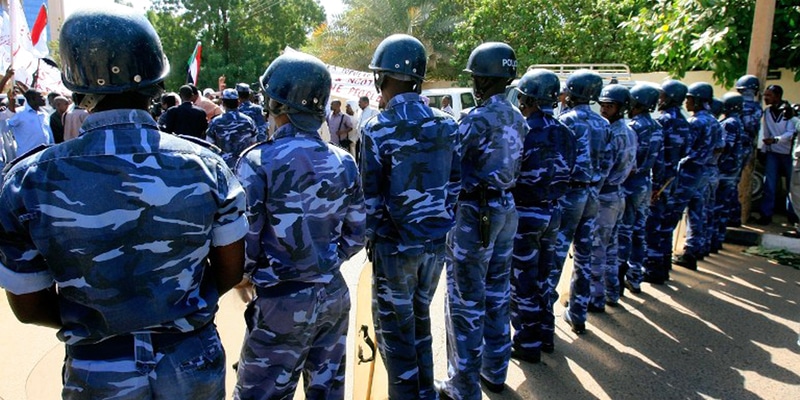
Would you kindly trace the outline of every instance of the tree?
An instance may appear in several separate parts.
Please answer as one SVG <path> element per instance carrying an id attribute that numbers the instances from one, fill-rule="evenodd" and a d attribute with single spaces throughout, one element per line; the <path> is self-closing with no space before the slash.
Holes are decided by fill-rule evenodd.
<path id="1" fill-rule="evenodd" d="M 429 0 L 344 0 L 346 8 L 332 24 L 319 27 L 312 35 L 311 44 L 304 49 L 317 56 L 327 63 L 358 70 L 366 70 L 376 48 L 383 39 L 392 34 L 399 33 L 410 34 L 420 40 L 426 48 L 428 55 L 428 77 L 451 78 L 458 72 L 448 63 L 454 54 L 452 34 L 454 27 L 460 19 L 461 12 L 459 6 L 453 1 L 444 2 Z"/>
<path id="2" fill-rule="evenodd" d="M 629 65 L 633 71 L 650 71 L 649 56 L 652 46 L 632 29 L 621 27 L 622 23 L 630 18 L 644 1 L 628 0 L 611 1 L 605 0 L 582 0 L 562 1 L 540 0 L 460 0 L 465 9 L 470 10 L 467 18 L 456 30 L 456 47 L 459 52 L 453 63 L 464 66 L 472 49 L 481 43 L 488 41 L 503 41 L 515 48 L 521 72 L 527 65 L 554 63 L 624 63 Z"/>
<path id="3" fill-rule="evenodd" d="M 741 76 L 746 73 L 748 51 L 752 26 L 755 0 L 658 0 L 645 7 L 626 25 L 654 42 L 652 68 L 666 70 L 679 77 L 692 70 L 711 70 L 719 83 L 730 86 Z M 770 68 L 789 68 L 795 70 L 795 80 L 800 80 L 800 55 L 797 50 L 800 45 L 800 8 L 795 0 L 777 0 L 770 60 Z"/>
<path id="4" fill-rule="evenodd" d="M 218 76 L 225 75 L 228 82 L 239 82 L 256 83 L 270 61 L 278 56 L 286 46 L 298 48 L 304 45 L 313 29 L 325 20 L 324 11 L 316 0 L 284 0 L 279 2 L 272 0 L 156 0 L 148 16 L 161 37 L 166 52 L 172 63 L 173 71 L 167 81 L 167 87 L 173 89 L 186 81 L 186 64 L 198 39 L 203 43 L 203 56 L 198 86 L 216 88 Z"/>

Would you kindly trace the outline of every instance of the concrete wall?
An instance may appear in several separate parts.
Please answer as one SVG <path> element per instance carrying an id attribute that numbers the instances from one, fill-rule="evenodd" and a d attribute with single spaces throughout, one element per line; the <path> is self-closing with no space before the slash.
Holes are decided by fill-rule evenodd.
<path id="1" fill-rule="evenodd" d="M 784 91 L 784 99 L 792 103 L 800 103 L 800 82 L 794 82 L 794 74 L 791 70 L 785 69 L 780 69 L 781 80 L 768 80 L 766 85 L 777 84 L 783 87 Z M 719 98 L 727 92 L 734 89 L 720 86 L 715 83 L 711 72 L 707 71 L 693 71 L 687 73 L 681 81 L 688 85 L 697 82 L 705 81 L 712 84 L 715 96 Z M 665 79 L 669 77 L 669 74 L 664 72 L 652 72 L 654 73 L 632 74 L 632 79 L 640 81 L 645 81 L 659 84 Z M 453 81 L 427 81 L 423 84 L 424 89 L 443 88 L 458 87 L 457 82 Z"/>

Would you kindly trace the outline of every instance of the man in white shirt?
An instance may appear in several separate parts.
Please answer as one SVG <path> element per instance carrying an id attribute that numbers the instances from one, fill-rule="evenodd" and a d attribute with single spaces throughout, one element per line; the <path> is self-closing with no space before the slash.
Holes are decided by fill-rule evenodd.
<path id="1" fill-rule="evenodd" d="M 359 97 L 358 105 L 360 112 L 356 129 L 355 142 L 355 160 L 360 163 L 361 144 L 362 130 L 367 122 L 374 116 L 379 114 L 379 111 L 375 108 L 370 106 L 370 99 L 366 96 Z"/>
<path id="2" fill-rule="evenodd" d="M 764 92 L 763 96 L 765 104 L 769 106 L 764 112 L 763 123 L 763 135 L 761 152 L 765 152 L 765 178 L 764 193 L 760 205 L 760 217 L 756 222 L 761 225 L 769 225 L 772 221 L 777 191 L 780 177 L 784 177 L 786 181 L 786 188 L 790 187 L 790 181 L 792 170 L 792 141 L 795 131 L 795 127 L 791 117 L 791 108 L 782 100 L 783 88 L 777 85 L 770 85 Z"/>
<path id="3" fill-rule="evenodd" d="M 450 96 L 448 95 L 449 96 L 445 96 L 442 98 L 441 107 L 442 105 L 441 110 L 451 115 L 451 116 L 455 117 L 455 114 L 451 104 L 452 104 L 452 100 Z"/>
<path id="4" fill-rule="evenodd" d="M 46 103 L 43 94 L 31 88 L 24 93 L 26 103 L 22 111 L 16 113 L 16 106 L 14 101 L 9 101 L 9 109 L 16 114 L 8 120 L 8 126 L 13 134 L 17 144 L 17 157 L 42 144 L 53 144 L 54 142 L 52 133 L 49 124 L 49 117 L 41 108 Z"/>

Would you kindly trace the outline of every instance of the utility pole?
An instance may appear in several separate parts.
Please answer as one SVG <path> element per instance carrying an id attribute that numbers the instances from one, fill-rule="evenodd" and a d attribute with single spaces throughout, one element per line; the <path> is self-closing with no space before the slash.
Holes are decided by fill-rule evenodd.
<path id="1" fill-rule="evenodd" d="M 767 77 L 775 11 L 776 0 L 756 0 L 748 59 L 747 73 L 758 77 L 762 91 Z M 752 174 L 755 164 L 755 152 L 745 164 L 739 186 L 739 199 L 742 211 L 741 218 L 742 223 L 746 223 L 749 217 L 751 208 Z M 762 98 L 759 92 L 757 99 Z"/>

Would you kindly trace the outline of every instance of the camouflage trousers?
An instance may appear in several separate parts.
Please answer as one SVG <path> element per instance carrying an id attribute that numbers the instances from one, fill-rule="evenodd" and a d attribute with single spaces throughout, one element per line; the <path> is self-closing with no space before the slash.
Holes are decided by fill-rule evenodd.
<path id="1" fill-rule="evenodd" d="M 713 235 L 711 239 L 711 249 L 720 249 L 725 239 L 727 226 L 731 217 L 730 210 L 735 207 L 734 203 L 739 204 L 738 197 L 738 186 L 739 180 L 737 176 L 720 176 L 719 183 L 716 193 L 716 199 L 714 207 L 715 221 Z"/>
<path id="2" fill-rule="evenodd" d="M 559 199 L 559 207 L 561 211 L 561 221 L 557 232 L 553 265 L 543 288 L 543 292 L 548 300 L 546 304 L 547 308 L 542 316 L 542 345 L 552 346 L 554 342 L 555 321 L 553 307 L 559 298 L 556 288 L 560 279 L 569 249 L 573 241 L 575 233 L 584 211 L 589 195 L 589 188 L 571 188 L 564 196 Z"/>
<path id="3" fill-rule="evenodd" d="M 625 206 L 625 199 L 618 189 L 612 192 L 600 194 L 598 198 L 598 212 L 596 222 L 595 234 L 593 237 L 591 262 L 590 299 L 591 304 L 599 308 L 604 308 L 607 301 L 615 303 L 620 299 L 620 285 L 618 273 L 618 229 Z"/>
<path id="4" fill-rule="evenodd" d="M 650 203 L 652 188 L 650 180 L 646 180 L 632 188 L 623 188 L 625 196 L 625 205 L 617 236 L 618 240 L 618 265 L 627 264 L 626 278 L 634 288 L 639 288 L 643 279 L 644 267 L 646 255 L 646 225 L 650 208 Z"/>
<path id="5" fill-rule="evenodd" d="M 576 229 L 573 241 L 574 260 L 573 265 L 573 272 L 570 284 L 570 296 L 568 311 L 571 320 L 576 323 L 585 323 L 591 294 L 592 248 L 597 229 L 596 221 L 599 210 L 599 188 L 592 186 L 589 190 L 589 194 L 583 212 Z M 558 247 L 563 244 L 559 242 Z"/>
<path id="6" fill-rule="evenodd" d="M 645 225 L 645 239 L 647 246 L 646 259 L 644 267 L 643 275 L 660 279 L 668 279 L 672 253 L 674 227 L 669 226 L 670 207 L 673 203 L 672 198 L 672 185 L 657 198 L 649 205 L 649 213 Z"/>
<path id="7" fill-rule="evenodd" d="M 706 200 L 707 196 L 706 189 L 710 176 L 702 170 L 690 171 L 680 171 L 675 183 L 677 184 L 669 208 L 666 224 L 673 232 L 683 216 L 684 210 L 688 209 L 688 224 L 684 251 L 695 256 L 700 255 L 704 245 L 706 233 L 705 227 L 706 223 Z"/>
<path id="8" fill-rule="evenodd" d="M 519 217 L 517 232 L 515 237 L 511 279 L 511 321 L 515 331 L 512 340 L 514 350 L 533 356 L 540 354 L 542 342 L 542 318 L 547 309 L 549 299 L 544 290 L 554 261 L 556 240 L 561 218 L 561 211 L 557 204 L 549 204 L 541 207 L 525 207 L 517 206 Z"/>
<path id="9" fill-rule="evenodd" d="M 492 383 L 505 383 L 511 350 L 509 303 L 510 299 L 510 275 L 514 236 L 517 230 L 518 218 L 513 199 L 507 195 L 492 201 L 482 210 L 488 213 L 488 246 L 483 247 L 479 226 L 481 211 L 475 202 L 459 202 L 455 226 L 448 238 L 447 261 L 446 265 L 447 281 L 446 321 L 448 364 L 448 380 L 443 382 L 444 390 L 454 398 L 470 400 L 481 398 L 480 375 Z"/>
<path id="10" fill-rule="evenodd" d="M 134 334 L 134 348 L 135 356 L 128 358 L 120 358 L 105 360 L 85 360 L 68 357 L 64 365 L 64 386 L 61 398 L 71 400 L 100 399 L 223 399 L 225 395 L 225 354 L 215 326 L 210 324 L 195 335 L 159 350 L 154 351 L 151 338 L 152 334 Z"/>
<path id="11" fill-rule="evenodd" d="M 707 171 L 708 175 L 708 183 L 705 190 L 705 208 L 706 222 L 701 254 L 708 255 L 711 249 L 712 243 L 716 237 L 718 228 L 716 209 L 717 198 L 716 197 L 720 181 L 718 168 L 714 166 Z"/>
<path id="12" fill-rule="evenodd" d="M 389 399 L 435 399 L 430 312 L 430 304 L 435 293 L 444 266 L 445 252 L 445 243 L 431 244 L 424 252 L 411 254 L 398 250 L 398 246 L 393 243 L 378 241 L 373 248 L 373 318 L 375 322 L 378 347 L 389 377 Z"/>
<path id="13" fill-rule="evenodd" d="M 350 298 L 347 286 L 341 274 L 337 273 L 330 283 L 284 282 L 268 288 L 257 288 L 257 297 L 248 304 L 245 316 L 247 328 L 240 357 L 234 399 L 284 399 L 293 397 L 301 372 L 304 378 L 306 399 L 343 399 L 346 367 L 346 337 L 349 321 Z"/>

